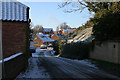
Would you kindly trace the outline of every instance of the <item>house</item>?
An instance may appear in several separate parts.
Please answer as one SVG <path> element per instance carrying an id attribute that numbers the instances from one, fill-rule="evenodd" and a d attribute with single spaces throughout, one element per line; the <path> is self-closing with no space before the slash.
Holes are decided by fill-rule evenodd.
<path id="1" fill-rule="evenodd" d="M 53 28 L 44 28 L 43 30 L 43 34 L 53 34 L 54 32 L 53 33 Z"/>
<path id="2" fill-rule="evenodd" d="M 51 39 L 47 36 L 41 33 L 42 34 L 37 34 L 33 37 L 35 37 L 34 40 L 34 46 L 37 47 L 42 47 L 40 46 L 44 44 L 47 45 L 53 42 L 54 40 Z"/>
<path id="3" fill-rule="evenodd" d="M 2 52 L 0 52 L 4 55 L 3 56 L 0 60 L 1 63 L 1 59 L 3 60 L 4 58 L 4 66 L 3 70 L 5 71 L 5 78 L 11 79 L 17 76 L 20 72 L 26 68 L 27 62 L 27 53 L 26 55 L 28 48 L 29 50 L 29 46 L 25 45 L 30 42 L 29 41 L 27 37 L 29 33 L 28 33 L 27 29 L 29 29 L 29 25 L 30 21 L 29 16 L 29 7 L 17 1 L 10 0 L 6 0 L 6 1 L 0 3 L 1 9 L 2 7 L 2 12 L 1 12 L 2 14 L 0 18 L 0 22 L 1 24 L 0 28 L 2 29 L 2 34 L 1 38 L 2 40 L 2 44 L 0 46 L 2 46 Z"/>
<path id="4" fill-rule="evenodd" d="M 73 30 L 69 29 L 63 29 L 63 33 L 62 34 L 64 35 L 69 33 Z"/>
<path id="5" fill-rule="evenodd" d="M 58 35 L 57 34 L 53 34 L 51 37 L 52 40 L 59 40 L 60 39 Z"/>
<path id="6" fill-rule="evenodd" d="M 63 35 L 69 34 L 71 32 L 75 30 L 75 28 L 70 28 L 68 29 L 60 29 L 58 33 L 58 34 Z"/>

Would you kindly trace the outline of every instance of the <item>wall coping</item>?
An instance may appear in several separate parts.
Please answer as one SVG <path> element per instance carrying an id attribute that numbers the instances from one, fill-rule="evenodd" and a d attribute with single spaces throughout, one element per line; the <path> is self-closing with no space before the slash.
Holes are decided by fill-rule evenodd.
<path id="1" fill-rule="evenodd" d="M 4 59 L 4 62 L 8 61 L 18 56 L 24 54 L 22 53 L 16 53 L 16 54 L 11 56 Z M 2 63 L 2 60 L 0 60 L 0 63 Z"/>

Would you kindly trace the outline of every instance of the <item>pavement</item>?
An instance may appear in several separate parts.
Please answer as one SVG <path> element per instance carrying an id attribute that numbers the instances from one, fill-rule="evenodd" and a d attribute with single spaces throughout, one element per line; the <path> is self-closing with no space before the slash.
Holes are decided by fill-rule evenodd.
<path id="1" fill-rule="evenodd" d="M 120 80 L 120 78 L 116 76 L 110 74 L 106 72 L 99 69 L 100 68 L 92 67 L 92 66 L 85 63 L 82 62 L 84 61 L 78 60 L 73 60 L 69 59 L 56 56 L 52 55 L 50 50 L 40 50 L 38 49 L 36 53 L 33 53 L 33 55 L 32 59 L 36 59 L 38 63 L 36 63 L 38 65 L 35 65 L 35 63 L 34 64 L 35 66 L 32 67 L 38 66 L 38 68 L 40 67 L 44 67 L 45 70 L 46 68 L 47 75 L 48 73 L 50 77 L 47 79 L 65 80 L 72 80 L 70 79 L 75 80 Z M 33 72 L 32 72 L 33 74 L 35 73 Z M 38 78 L 40 78 L 39 76 Z"/>

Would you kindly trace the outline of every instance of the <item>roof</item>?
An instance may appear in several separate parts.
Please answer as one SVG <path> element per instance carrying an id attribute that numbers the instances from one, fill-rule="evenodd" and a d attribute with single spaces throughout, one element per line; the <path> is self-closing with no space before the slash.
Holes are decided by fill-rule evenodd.
<path id="1" fill-rule="evenodd" d="M 43 42 L 52 42 L 55 41 L 49 38 L 49 37 L 44 35 L 36 34 Z"/>
<path id="2" fill-rule="evenodd" d="M 44 34 L 43 33 L 39 33 L 39 36 L 43 36 Z"/>
<path id="3" fill-rule="evenodd" d="M 1 1 L 0 5 L 2 5 L 2 10 L 1 14 L 2 12 L 2 17 L 0 17 L 0 21 L 1 19 L 4 20 L 10 20 L 14 21 L 12 20 L 19 21 L 27 21 L 27 8 L 29 8 L 29 7 L 15 0 L 2 0 L 2 3 Z"/>
<path id="4" fill-rule="evenodd" d="M 48 36 L 49 38 L 49 34 L 47 34 L 39 33 L 40 36 Z"/>
<path id="5" fill-rule="evenodd" d="M 66 33 L 73 30 L 69 29 L 64 29 L 64 30 Z"/>
<path id="6" fill-rule="evenodd" d="M 60 36 L 56 34 L 53 34 L 51 37 L 55 35 L 58 37 Z"/>
<path id="7" fill-rule="evenodd" d="M 50 32 L 52 30 L 53 32 L 53 28 L 44 28 L 44 32 Z"/>

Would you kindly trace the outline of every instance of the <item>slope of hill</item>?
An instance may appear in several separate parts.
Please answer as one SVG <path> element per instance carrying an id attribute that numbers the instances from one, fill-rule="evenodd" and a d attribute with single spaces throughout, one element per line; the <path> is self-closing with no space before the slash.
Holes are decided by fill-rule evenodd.
<path id="1" fill-rule="evenodd" d="M 93 38 L 92 34 L 91 36 L 92 32 L 92 27 L 88 28 L 81 30 L 79 30 L 75 33 L 78 33 L 76 35 L 73 39 L 67 40 L 70 42 L 82 42 L 80 41 L 88 42 L 92 40 Z"/>

